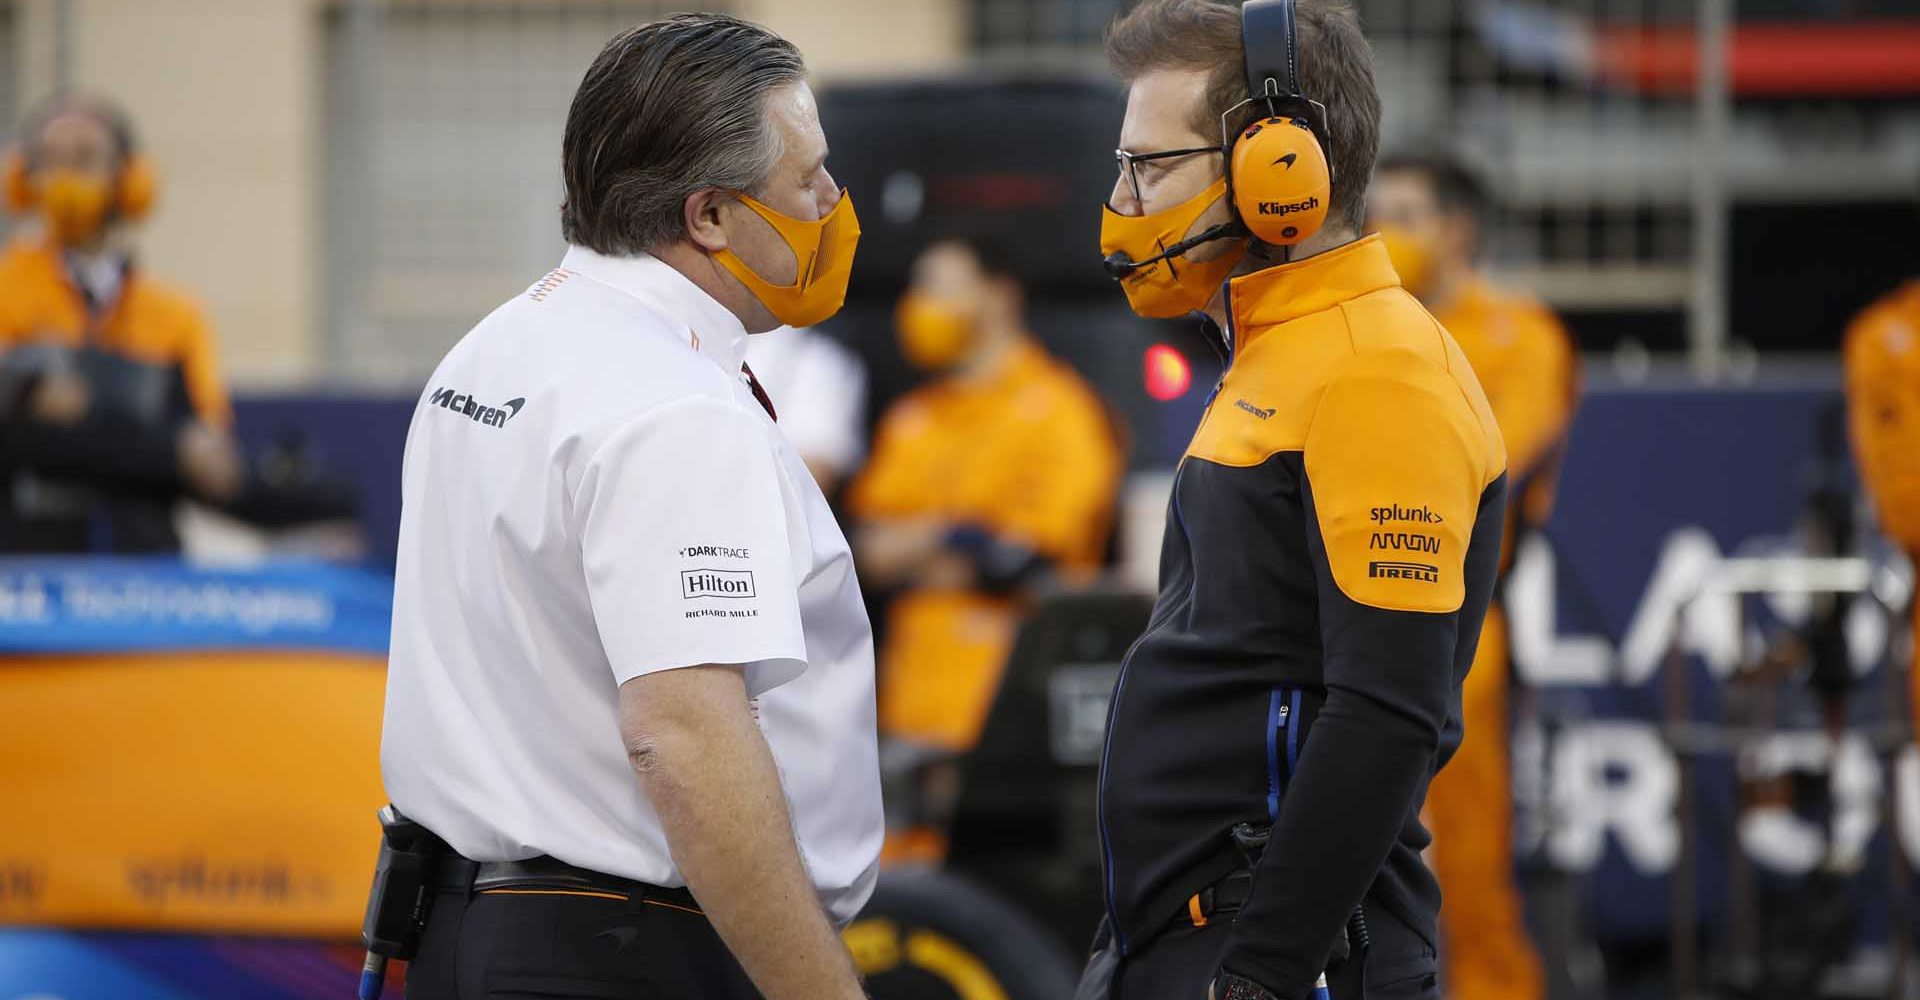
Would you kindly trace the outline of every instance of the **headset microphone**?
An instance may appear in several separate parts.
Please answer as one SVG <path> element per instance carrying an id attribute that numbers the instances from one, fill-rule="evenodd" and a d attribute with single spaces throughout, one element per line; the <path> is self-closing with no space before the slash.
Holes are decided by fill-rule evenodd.
<path id="1" fill-rule="evenodd" d="M 1123 251 L 1117 251 L 1103 258 L 1102 265 L 1106 272 L 1116 280 L 1124 279 L 1135 270 L 1166 259 L 1179 256 L 1191 249 L 1204 243 L 1223 238 L 1240 235 L 1238 223 L 1229 222 L 1216 225 L 1191 238 L 1180 241 L 1165 249 L 1161 253 L 1140 261 L 1134 261 Z"/>

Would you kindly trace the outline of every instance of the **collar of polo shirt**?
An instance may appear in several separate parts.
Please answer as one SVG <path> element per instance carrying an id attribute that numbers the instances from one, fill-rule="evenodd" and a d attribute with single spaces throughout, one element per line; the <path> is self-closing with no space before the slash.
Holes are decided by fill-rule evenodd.
<path id="1" fill-rule="evenodd" d="M 736 316 L 673 267 L 646 253 L 625 257 L 608 256 L 578 245 L 569 247 L 561 265 L 561 269 L 603 283 L 637 299 L 671 322 L 688 325 L 684 335 L 689 346 L 713 361 L 730 374 L 740 373 L 744 362 L 748 334 Z"/>

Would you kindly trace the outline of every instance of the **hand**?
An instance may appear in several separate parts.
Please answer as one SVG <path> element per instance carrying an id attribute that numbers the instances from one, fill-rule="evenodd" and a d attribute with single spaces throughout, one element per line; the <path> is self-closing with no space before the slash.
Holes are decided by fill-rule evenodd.
<path id="1" fill-rule="evenodd" d="M 960 553 L 943 549 L 928 558 L 916 576 L 916 586 L 927 589 L 952 590 L 964 590 L 973 588 L 976 583 L 976 573 L 972 560 Z"/>
<path id="2" fill-rule="evenodd" d="M 87 416 L 91 403 L 90 387 L 84 379 L 70 372 L 48 372 L 40 378 L 29 401 L 30 412 L 33 417 L 44 422 L 65 426 L 76 424 Z"/>
<path id="3" fill-rule="evenodd" d="M 188 487 L 199 499 L 214 503 L 222 503 L 235 499 L 243 485 L 245 470 L 236 446 L 226 434 L 196 420 L 182 425 L 177 437 L 180 472 Z"/>

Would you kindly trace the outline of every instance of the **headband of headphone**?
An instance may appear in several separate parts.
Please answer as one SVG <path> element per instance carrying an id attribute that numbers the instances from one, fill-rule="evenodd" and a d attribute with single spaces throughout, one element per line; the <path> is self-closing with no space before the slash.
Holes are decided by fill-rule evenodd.
<path id="1" fill-rule="evenodd" d="M 22 121 L 15 146 L 0 163 L 0 195 L 4 196 L 7 209 L 15 213 L 29 212 L 38 205 L 38 193 L 31 177 L 35 165 L 31 154 L 48 124 L 66 114 L 79 114 L 92 118 L 109 130 L 118 155 L 114 216 L 124 221 L 136 221 L 148 214 L 157 195 L 157 177 L 142 153 L 130 118 L 116 106 L 100 98 L 57 94 L 29 112 Z"/>
<path id="2" fill-rule="evenodd" d="M 1248 0 L 1241 9 L 1248 101 L 1223 115 L 1223 132 L 1240 109 L 1251 104 L 1260 116 L 1235 137 L 1228 132 L 1230 195 L 1239 220 L 1259 242 L 1287 248 L 1304 241 L 1324 225 L 1334 179 L 1330 159 L 1325 107 L 1302 93 L 1294 0 Z"/>

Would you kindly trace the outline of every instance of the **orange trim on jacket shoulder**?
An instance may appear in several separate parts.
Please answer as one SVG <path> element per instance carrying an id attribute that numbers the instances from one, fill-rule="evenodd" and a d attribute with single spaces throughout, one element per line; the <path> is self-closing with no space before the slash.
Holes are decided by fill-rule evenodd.
<path id="1" fill-rule="evenodd" d="M 1465 598 L 1465 559 L 1483 493 L 1505 469 L 1504 450 L 1490 417 L 1470 403 L 1468 391 L 1450 374 L 1409 351 L 1391 350 L 1356 356 L 1333 373 L 1321 396 L 1305 448 L 1304 465 L 1332 578 L 1350 600 L 1381 609 L 1439 613 L 1457 611 Z"/>

